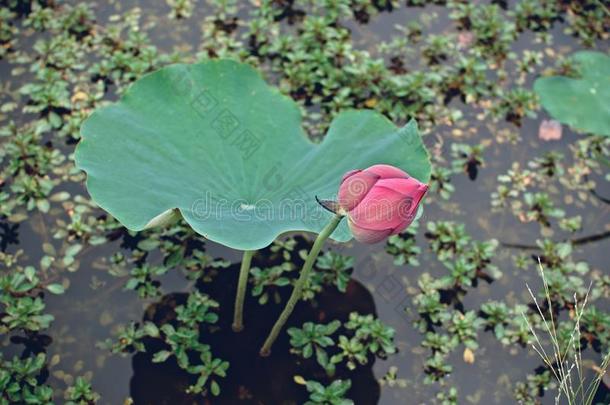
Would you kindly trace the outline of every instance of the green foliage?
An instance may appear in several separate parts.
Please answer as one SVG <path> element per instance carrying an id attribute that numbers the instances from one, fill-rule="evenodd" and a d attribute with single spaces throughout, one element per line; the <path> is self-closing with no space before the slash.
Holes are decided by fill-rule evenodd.
<path id="1" fill-rule="evenodd" d="M 561 122 L 569 125 L 580 131 L 601 135 L 610 136 L 610 81 L 610 57 L 600 52 L 583 51 L 574 54 L 572 57 L 577 67 L 577 77 L 556 76 L 539 78 L 534 85 L 535 90 L 540 97 L 542 104 L 554 118 Z"/>
<path id="2" fill-rule="evenodd" d="M 459 312 L 454 313 L 447 328 L 448 332 L 457 337 L 459 342 L 463 344 L 468 348 L 475 351 L 478 347 L 477 336 L 477 331 L 480 327 L 483 321 L 478 317 L 474 311 L 469 311 L 463 314 Z"/>
<path id="3" fill-rule="evenodd" d="M 179 19 L 183 19 L 191 17 L 193 12 L 194 4 L 194 0 L 166 0 L 167 4 L 171 7 L 170 18 Z"/>
<path id="4" fill-rule="evenodd" d="M 211 311 L 218 308 L 219 304 L 208 296 L 195 291 L 194 293 L 189 294 L 186 305 L 181 305 L 176 308 L 177 320 L 184 323 L 188 327 L 194 328 L 200 324 L 204 323 L 215 324 L 218 320 L 218 315 Z"/>
<path id="5" fill-rule="evenodd" d="M 0 10 L 0 59 L 2 59 L 8 52 L 12 46 L 17 29 L 14 26 L 13 20 L 15 16 L 9 9 L 2 7 Z"/>
<path id="6" fill-rule="evenodd" d="M 528 374 L 526 382 L 518 382 L 514 390 L 515 399 L 523 403 L 531 404 L 536 403 L 537 399 L 540 395 L 540 392 L 552 387 L 552 376 L 550 370 L 546 370 L 540 374 Z"/>
<path id="7" fill-rule="evenodd" d="M 432 356 L 428 357 L 424 363 L 424 370 L 426 374 L 424 379 L 424 383 L 429 384 L 441 380 L 452 372 L 453 368 L 452 365 L 446 363 L 446 357 L 441 352 L 435 351 Z"/>
<path id="8" fill-rule="evenodd" d="M 536 94 L 532 91 L 522 88 L 515 88 L 506 91 L 501 94 L 500 102 L 493 108 L 494 115 L 503 117 L 508 121 L 520 126 L 524 117 L 534 118 L 536 114 L 537 101 Z"/>
<path id="9" fill-rule="evenodd" d="M 421 332 L 425 332 L 428 328 L 428 324 L 439 325 L 450 318 L 450 314 L 446 311 L 447 305 L 441 302 L 441 295 L 437 287 L 438 281 L 434 280 L 428 273 L 424 273 L 419 279 L 418 282 L 421 292 L 414 297 L 413 302 L 416 307 L 417 311 L 421 318 L 415 322 Z"/>
<path id="10" fill-rule="evenodd" d="M 426 236 L 430 241 L 430 246 L 433 252 L 437 254 L 440 261 L 450 259 L 464 252 L 471 239 L 466 233 L 464 224 L 459 224 L 449 221 L 431 221 L 427 223 L 427 231 Z"/>
<path id="11" fill-rule="evenodd" d="M 136 267 L 129 272 L 131 277 L 125 285 L 125 288 L 129 290 L 135 290 L 140 298 L 150 298 L 160 296 L 161 292 L 159 289 L 160 283 L 152 278 L 154 277 L 163 275 L 169 270 L 163 266 L 151 266 L 145 264 L 140 267 Z"/>
<path id="12" fill-rule="evenodd" d="M 502 341 L 506 335 L 505 330 L 506 327 L 512 319 L 510 310 L 504 302 L 491 301 L 481 305 L 481 312 L 484 318 L 484 323 L 485 327 L 493 330 L 495 335 L 498 340 Z"/>
<path id="13" fill-rule="evenodd" d="M 0 276 L 0 302 L 2 311 L 0 315 L 0 333 L 6 334 L 12 331 L 22 330 L 28 332 L 36 332 L 46 329 L 54 319 L 53 315 L 44 313 L 45 309 L 45 304 L 39 293 L 43 287 L 53 293 L 59 294 L 63 293 L 63 287 L 59 284 L 44 284 L 34 267 L 28 266 L 24 268 L 15 266 L 12 273 L 4 271 Z M 4 256 L 5 263 L 10 260 L 17 259 L 20 253 L 13 256 Z"/>
<path id="14" fill-rule="evenodd" d="M 345 292 L 350 278 L 351 270 L 353 269 L 354 259 L 352 256 L 342 255 L 331 251 L 327 251 L 318 257 L 315 266 L 321 271 L 314 272 L 312 276 L 313 277 L 321 279 L 317 282 L 326 285 L 334 285 L 341 292 Z"/>
<path id="15" fill-rule="evenodd" d="M 471 180 L 475 180 L 477 176 L 480 167 L 484 166 L 484 160 L 482 156 L 486 146 L 482 144 L 472 146 L 467 144 L 457 143 L 453 143 L 451 146 L 451 153 L 453 157 L 452 165 L 454 173 L 466 173 Z"/>
<path id="16" fill-rule="evenodd" d="M 44 370 L 46 357 L 44 353 L 40 353 L 33 357 L 28 357 L 25 359 L 20 359 L 16 356 L 11 360 L 5 360 L 0 352 L 0 404 L 5 405 L 20 403 L 37 404 L 52 404 L 53 389 L 47 385 L 39 384 L 40 373 Z"/>
<path id="17" fill-rule="evenodd" d="M 121 328 L 115 340 L 106 340 L 101 346 L 110 350 L 114 353 L 119 353 L 126 354 L 136 352 L 142 352 L 146 351 L 145 346 L 142 340 L 146 337 L 159 337 L 159 329 L 153 322 L 144 322 L 143 324 L 132 322 L 130 324 Z"/>
<path id="18" fill-rule="evenodd" d="M 427 332 L 422 342 L 422 346 L 431 349 L 433 353 L 439 352 L 443 355 L 447 355 L 454 349 L 457 347 L 459 341 L 457 336 L 451 335 L 440 334 L 433 332 Z"/>
<path id="19" fill-rule="evenodd" d="M 100 395 L 93 391 L 91 385 L 89 381 L 82 377 L 78 377 L 75 381 L 73 386 L 69 387 L 66 391 L 66 398 L 67 400 L 66 405 L 91 405 L 96 403 L 100 400 Z"/>
<path id="20" fill-rule="evenodd" d="M 81 188 L 86 175 L 74 167 L 72 154 L 82 124 L 91 113 L 130 93 L 127 89 L 145 75 L 173 63 L 204 63 L 211 59 L 234 59 L 252 66 L 296 103 L 303 129 L 297 131 L 324 146 L 329 129 L 346 109 L 371 109 L 400 125 L 415 117 L 430 150 L 432 162 L 426 242 L 414 237 L 415 227 L 388 240 L 385 259 L 402 266 L 400 277 L 405 284 L 407 316 L 421 332 L 421 346 L 403 350 L 424 355 L 398 378 L 394 368 L 383 378 L 384 388 L 434 402 L 429 390 L 419 391 L 418 381 L 438 382 L 436 403 L 450 404 L 477 399 L 475 395 L 461 398 L 444 377 L 459 368 L 454 363 L 466 346 L 494 336 L 517 359 L 530 350 L 533 339 L 528 323 L 539 334 L 546 329 L 540 315 L 510 288 L 522 278 L 532 279 L 532 256 L 540 256 L 544 264 L 552 310 L 558 315 L 557 342 L 575 352 L 569 340 L 575 330 L 574 306 L 588 294 L 588 303 L 577 325 L 584 357 L 597 358 L 608 350 L 610 279 L 589 255 L 602 248 L 604 241 L 586 242 L 596 225 L 602 226 L 610 158 L 610 136 L 567 122 L 588 135 L 574 138 L 565 129 L 563 140 L 541 148 L 535 138 L 533 117 L 539 102 L 553 114 L 531 83 L 556 79 L 582 90 L 592 77 L 569 52 L 578 52 L 575 42 L 604 52 L 610 19 L 600 0 L 522 0 L 510 2 L 328 0 L 283 2 L 264 0 L 256 2 L 168 0 L 157 7 L 117 4 L 116 13 L 93 2 L 74 2 L 6 0 L 0 7 L 0 59 L 4 76 L 0 90 L 0 329 L 12 351 L 20 340 L 38 340 L 46 333 L 53 335 L 52 352 L 71 351 L 72 332 L 57 321 L 70 318 L 71 308 L 60 318 L 49 302 L 73 302 L 80 309 L 81 300 L 110 302 L 126 284 L 147 301 L 163 293 L 160 283 L 180 272 L 191 284 L 210 283 L 232 263 L 207 251 L 209 246 L 184 220 L 146 231 L 132 233 L 98 207 Z M 168 322 L 107 325 L 114 339 L 106 346 L 121 354 L 145 350 L 153 339 L 166 347 L 153 355 L 157 361 L 180 361 L 191 377 L 192 391 L 217 395 L 227 366 L 206 343 L 207 329 L 219 327 L 212 298 L 200 294 L 187 299 Z M 54 376 L 47 383 L 45 364 L 23 379 L 16 370 L 39 356 L 25 353 L 24 358 L 1 362 L 0 381 L 12 380 L 13 400 L 2 387 L 1 403 L 24 403 L 17 396 L 28 395 L 31 403 L 95 403 L 97 396 L 85 379 L 78 378 L 65 389 Z M 258 266 L 262 273 L 249 275 L 260 302 L 278 302 L 290 288 L 302 259 L 302 248 L 292 236 L 273 242 Z M 306 305 L 317 305 L 316 295 L 327 289 L 345 291 L 353 266 L 366 286 L 379 280 L 365 280 L 359 260 L 329 250 L 319 259 L 305 292 Z M 371 337 L 361 340 L 345 323 L 329 337 L 334 343 L 323 348 L 336 376 L 349 379 L 349 365 L 372 364 Z M 558 387 L 550 367 L 543 365 L 511 386 L 520 402 L 537 403 Z M 551 101 L 567 111 L 560 121 L 586 107 L 585 102 L 568 102 L 570 96 L 563 93 Z M 278 167 L 267 175 L 267 185 L 286 184 L 291 167 Z M 312 356 L 305 360 L 295 347 L 295 362 L 311 364 L 315 381 L 324 367 Z M 472 370 L 487 370 L 488 347 L 480 347 Z M 199 180 L 223 176 L 204 174 L 188 185 L 202 198 Z M 462 182 L 470 164 L 478 169 L 476 182 Z M 475 239 L 468 233 L 496 236 L 502 243 Z M 532 289 L 539 302 L 546 302 L 545 292 Z M 597 114 L 583 124 L 598 124 L 603 114 Z M 491 214 L 486 210 L 487 193 L 491 193 Z M 518 222 L 540 224 L 540 236 L 533 227 Z M 206 154 L 192 149 L 199 163 Z M 252 181 L 266 195 L 265 185 Z M 281 197 L 301 198 L 286 191 Z M 500 267 L 506 278 L 497 282 Z M 49 373 L 57 371 L 49 358 Z"/>
<path id="21" fill-rule="evenodd" d="M 596 204 L 589 197 L 581 192 L 586 190 L 595 200 L 597 183 L 591 180 L 592 176 L 604 177 L 605 173 L 608 139 L 600 136 L 592 137 L 575 141 L 571 148 L 571 156 L 567 157 L 563 153 L 551 152 L 530 160 L 524 168 L 516 161 L 505 174 L 499 175 L 496 191 L 492 195 L 492 208 L 496 213 L 507 209 L 522 222 L 537 222 L 544 228 L 552 228 L 556 226 L 570 232 L 579 231 L 583 218 L 579 215 L 568 217 L 565 210 L 558 206 L 562 200 L 576 198 Z"/>
<path id="22" fill-rule="evenodd" d="M 218 303 L 205 294 L 196 291 L 189 294 L 186 303 L 175 308 L 175 324 L 165 323 L 159 327 L 152 322 L 132 323 L 122 329 L 114 340 L 107 340 L 103 346 L 108 348 L 115 353 L 146 352 L 146 338 L 160 339 L 168 347 L 153 354 L 153 362 L 163 362 L 173 356 L 179 367 L 193 375 L 193 383 L 188 387 L 187 392 L 205 395 L 210 392 L 215 396 L 219 395 L 221 389 L 216 377 L 225 377 L 230 364 L 226 361 L 213 357 L 210 346 L 201 342 L 201 326 L 205 324 L 215 324 L 218 320 L 218 316 L 214 311 L 219 307 Z"/>
<path id="23" fill-rule="evenodd" d="M 458 403 L 458 392 L 456 388 L 451 386 L 447 392 L 440 392 L 436 395 L 436 399 L 437 399 L 439 404 L 442 405 L 457 405 Z"/>
<path id="24" fill-rule="evenodd" d="M 354 405 L 353 401 L 345 398 L 345 395 L 351 386 L 351 380 L 337 380 L 332 382 L 329 386 L 325 386 L 313 380 L 306 381 L 306 387 L 310 395 L 309 399 L 304 405 Z"/>
<path id="25" fill-rule="evenodd" d="M 583 312 L 581 322 L 581 333 L 585 338 L 587 342 L 593 346 L 598 346 L 604 348 L 610 348 L 610 314 L 590 304 Z"/>
<path id="26" fill-rule="evenodd" d="M 453 8 L 450 18 L 456 20 L 460 28 L 470 30 L 475 33 L 475 38 L 474 45 L 483 54 L 498 61 L 505 58 L 515 37 L 515 24 L 511 21 L 505 21 L 499 6 L 495 4 L 478 6 L 468 3 L 453 2 L 449 5 Z"/>
<path id="27" fill-rule="evenodd" d="M 259 297 L 258 302 L 263 305 L 269 301 L 270 296 L 273 296 L 276 303 L 279 303 L 281 299 L 277 290 L 277 287 L 284 287 L 291 284 L 291 279 L 284 274 L 295 269 L 295 266 L 289 262 L 285 262 L 280 265 L 273 266 L 268 268 L 262 268 L 254 267 L 250 269 L 251 279 L 253 284 L 252 293 L 253 297 Z"/>
<path id="28" fill-rule="evenodd" d="M 4 330 L 18 329 L 19 328 L 27 330 L 36 331 L 48 328 L 49 324 L 54 319 L 53 315 L 47 314 L 43 314 L 45 307 L 43 300 L 39 297 L 34 298 L 28 297 L 21 297 L 16 299 L 8 298 L 2 301 L 5 306 L 5 314 L 1 319 Z"/>
<path id="29" fill-rule="evenodd" d="M 395 331 L 393 328 L 389 327 L 372 315 L 362 315 L 352 312 L 349 317 L 349 321 L 344 325 L 348 330 L 352 330 L 356 339 L 362 342 L 366 351 L 383 358 L 389 354 L 395 353 L 396 349 L 393 342 Z"/>
<path id="30" fill-rule="evenodd" d="M 523 199 L 528 209 L 525 217 L 527 221 L 535 221 L 540 223 L 544 226 L 550 226 L 549 217 L 560 218 L 565 215 L 564 211 L 556 208 L 546 193 L 524 193 Z"/>
<path id="31" fill-rule="evenodd" d="M 250 281 L 253 285 L 252 296 L 258 297 L 258 302 L 263 305 L 268 303 L 270 299 L 276 304 L 281 302 L 280 289 L 294 284 L 296 275 L 294 271 L 302 262 L 294 260 L 304 260 L 308 251 L 303 250 L 299 251 L 299 258 L 293 258 L 295 240 L 289 239 L 285 242 L 274 242 L 270 249 L 274 256 L 282 259 L 281 264 L 264 268 L 254 267 L 250 269 Z M 345 292 L 350 279 L 354 258 L 350 256 L 328 251 L 318 257 L 316 264 L 316 271 L 312 272 L 303 293 L 303 300 L 313 300 L 318 293 L 328 286 L 334 286 L 341 292 Z"/>
<path id="32" fill-rule="evenodd" d="M 367 364 L 372 357 L 386 358 L 390 354 L 395 353 L 394 336 L 395 332 L 393 328 L 389 327 L 372 315 L 362 315 L 352 311 L 349 316 L 349 320 L 342 325 L 340 321 L 333 321 L 325 325 L 308 322 L 304 324 L 302 328 L 289 328 L 288 333 L 291 337 L 290 343 L 292 347 L 291 352 L 309 360 L 315 353 L 317 363 L 331 376 L 335 373 L 337 364 L 342 364 L 350 370 L 354 369 L 359 365 Z M 338 332 L 340 333 L 337 340 L 331 337 Z"/>
<path id="33" fill-rule="evenodd" d="M 362 365 L 367 363 L 369 359 L 369 354 L 384 358 L 389 354 L 395 353 L 396 349 L 393 342 L 395 331 L 393 328 L 387 326 L 371 315 L 361 315 L 357 313 L 351 313 L 349 317 L 349 321 L 345 324 L 345 328 L 352 331 L 353 335 L 351 337 L 343 335 L 339 336 L 339 340 L 337 345 L 340 351 L 331 357 L 331 362 L 337 363 L 345 361 L 348 369 L 352 370 L 356 368 L 358 364 Z"/>
<path id="34" fill-rule="evenodd" d="M 388 238 L 386 249 L 386 252 L 394 256 L 394 265 L 401 266 L 407 264 L 411 266 L 420 266 L 417 257 L 421 252 L 421 248 L 417 246 L 415 237 L 419 226 L 419 222 L 415 220 L 405 231 L 398 235 L 394 235 Z"/>
<path id="35" fill-rule="evenodd" d="M 156 352 L 153 357 L 153 362 L 165 362 L 169 357 L 174 356 L 179 366 L 186 371 L 196 377 L 195 382 L 187 388 L 187 392 L 206 395 L 209 391 L 214 396 L 220 395 L 220 386 L 217 380 L 218 377 L 224 378 L 229 367 L 229 362 L 213 357 L 210 345 L 200 343 L 200 324 L 215 324 L 218 319 L 217 313 L 211 312 L 218 307 L 218 303 L 207 296 L 196 291 L 188 295 L 186 304 L 177 306 L 175 310 L 176 314 L 177 326 L 167 323 L 162 325 L 159 329 L 159 337 L 168 345 L 168 349 Z"/>
<path id="36" fill-rule="evenodd" d="M 314 353 L 318 364 L 324 368 L 330 375 L 334 374 L 335 364 L 329 361 L 329 356 L 325 349 L 327 347 L 336 344 L 329 336 L 334 334 L 341 325 L 340 321 L 334 321 L 326 325 L 316 324 L 309 322 L 305 323 L 302 329 L 296 328 L 291 328 L 286 331 L 291 336 L 290 343 L 292 347 L 291 352 L 300 356 L 306 359 L 311 358 Z"/>
<path id="37" fill-rule="evenodd" d="M 501 273 L 498 268 L 490 263 L 498 246 L 498 241 L 494 239 L 484 242 L 472 241 L 470 237 L 466 232 L 463 224 L 458 224 L 440 221 L 427 223 L 428 231 L 426 236 L 430 241 L 430 247 L 437 254 L 439 259 L 449 271 L 449 274 L 436 281 L 434 287 L 444 289 L 455 289 L 462 290 L 466 287 L 471 287 L 480 278 L 490 277 L 494 279 L 501 277 Z"/>
<path id="38" fill-rule="evenodd" d="M 432 169 L 430 184 L 430 192 L 434 193 L 438 193 L 443 199 L 448 200 L 451 196 L 455 189 L 454 185 L 451 184 L 451 178 L 452 170 L 445 168 L 441 166 L 435 165 Z"/>

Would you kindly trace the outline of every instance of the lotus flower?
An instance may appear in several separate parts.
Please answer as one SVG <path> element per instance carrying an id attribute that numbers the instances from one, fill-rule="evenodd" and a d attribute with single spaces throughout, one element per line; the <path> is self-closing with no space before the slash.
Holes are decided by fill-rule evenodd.
<path id="1" fill-rule="evenodd" d="M 387 165 L 375 165 L 363 170 L 354 170 L 344 174 L 338 193 L 338 200 L 339 212 L 347 216 L 348 220 L 348 225 L 355 239 L 364 243 L 377 243 L 392 235 L 400 233 L 410 225 L 414 218 L 420 203 L 429 186 L 427 186 L 398 168 Z"/>

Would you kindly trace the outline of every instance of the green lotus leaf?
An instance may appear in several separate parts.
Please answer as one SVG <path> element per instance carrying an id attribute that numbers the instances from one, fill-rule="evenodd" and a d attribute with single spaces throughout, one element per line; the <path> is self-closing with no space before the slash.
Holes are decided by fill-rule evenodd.
<path id="1" fill-rule="evenodd" d="M 85 121 L 81 129 L 82 139 L 76 150 L 76 165 L 87 173 L 87 188 L 94 201 L 131 230 L 142 230 L 150 224 L 163 223 L 171 219 L 177 210 L 195 231 L 207 238 L 235 249 L 252 250 L 267 246 L 280 234 L 290 231 L 309 231 L 319 233 L 332 215 L 317 204 L 315 197 L 330 199 L 335 196 L 343 174 L 350 170 L 381 163 L 395 165 L 421 181 L 428 182 L 430 174 L 430 161 L 414 121 L 399 129 L 381 114 L 368 110 L 343 112 L 334 119 L 322 143 L 311 143 L 301 127 L 301 112 L 293 101 L 268 85 L 252 67 L 230 60 L 219 60 L 190 65 L 172 65 L 145 76 L 133 84 L 117 103 L 98 109 Z M 331 237 L 338 241 L 349 241 L 351 234 L 344 222 Z"/>
<path id="2" fill-rule="evenodd" d="M 545 77 L 537 79 L 534 85 L 534 89 L 539 96 L 542 104 L 553 118 L 580 131 L 601 135 L 610 136 L 610 57 L 602 53 L 590 51 L 576 52 L 572 57 L 578 67 L 579 78 L 573 78 L 559 76 Z"/>

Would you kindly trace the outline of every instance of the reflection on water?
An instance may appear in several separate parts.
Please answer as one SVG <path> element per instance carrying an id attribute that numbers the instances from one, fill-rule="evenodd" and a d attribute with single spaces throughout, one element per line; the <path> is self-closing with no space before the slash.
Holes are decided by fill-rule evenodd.
<path id="1" fill-rule="evenodd" d="M 237 267 L 222 273 L 211 283 L 197 286 L 200 290 L 213 296 L 220 304 L 219 323 L 210 331 L 202 332 L 204 342 L 211 345 L 214 356 L 230 361 L 230 366 L 227 378 L 222 380 L 222 396 L 208 400 L 215 404 L 255 403 L 278 404 L 300 404 L 306 401 L 305 389 L 294 382 L 294 376 L 305 376 L 327 384 L 328 378 L 312 358 L 304 361 L 291 354 L 288 334 L 282 334 L 274 346 L 271 357 L 261 358 L 258 353 L 263 338 L 274 323 L 280 308 L 270 305 L 260 306 L 252 296 L 245 301 L 247 327 L 240 333 L 234 333 L 231 329 L 234 290 L 223 286 L 234 286 L 237 281 Z M 189 404 L 202 400 L 198 397 L 188 395 L 183 392 L 193 382 L 192 377 L 179 368 L 173 357 L 160 365 L 153 363 L 151 354 L 164 348 L 157 339 L 147 343 L 147 353 L 136 354 L 132 360 L 133 374 L 130 383 L 130 393 L 136 404 Z M 358 282 L 351 281 L 345 294 L 337 292 L 326 292 L 320 295 L 317 307 L 299 306 L 288 326 L 299 326 L 308 321 L 327 323 L 333 320 L 347 320 L 349 313 L 355 311 L 362 314 L 375 313 L 374 300 L 369 291 Z M 378 402 L 380 389 L 370 363 L 357 368 L 355 372 L 338 369 L 335 378 L 352 378 L 352 393 L 364 403 L 373 404 Z M 144 320 L 152 320 L 159 326 L 174 319 L 173 307 L 184 303 L 187 294 L 176 293 L 166 295 L 158 302 L 150 305 L 145 311 Z"/>

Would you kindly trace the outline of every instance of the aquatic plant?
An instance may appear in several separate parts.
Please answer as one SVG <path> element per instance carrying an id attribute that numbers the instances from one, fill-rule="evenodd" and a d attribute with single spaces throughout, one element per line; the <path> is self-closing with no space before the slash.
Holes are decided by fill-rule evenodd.
<path id="1" fill-rule="evenodd" d="M 310 398 L 304 405 L 324 405 L 328 404 L 333 405 L 353 405 L 354 401 L 344 398 L 344 396 L 351 386 L 351 380 L 339 380 L 333 381 L 330 385 L 326 387 L 316 381 L 310 380 L 306 382 L 306 387 L 310 394 Z"/>
<path id="2" fill-rule="evenodd" d="M 603 354 L 601 363 L 599 367 L 594 367 L 594 376 L 587 384 L 582 354 L 582 328 L 581 324 L 590 291 L 590 287 L 580 304 L 576 295 L 574 296 L 573 325 L 567 325 L 565 338 L 560 337 L 561 327 L 566 324 L 559 321 L 554 314 L 551 293 L 551 288 L 547 282 L 542 262 L 539 257 L 539 269 L 543 284 L 548 312 L 546 316 L 541 306 L 529 286 L 527 288 L 544 325 L 544 330 L 551 343 L 550 349 L 542 342 L 542 338 L 535 330 L 527 318 L 523 315 L 535 341 L 531 346 L 544 362 L 550 372 L 557 381 L 558 385 L 558 390 L 555 400 L 556 404 L 563 399 L 569 404 L 582 404 L 586 405 L 593 404 L 598 387 L 610 364 L 610 352 Z"/>
<path id="3" fill-rule="evenodd" d="M 244 251 L 236 295 L 233 330 L 243 330 L 243 306 L 250 263 L 255 250 L 267 246 L 281 233 L 291 230 L 307 230 L 319 233 L 284 311 L 261 349 L 261 355 L 268 355 L 273 342 L 301 296 L 310 271 L 325 240 L 329 237 L 342 241 L 349 240 L 351 232 L 357 240 L 372 243 L 403 230 L 413 219 L 427 187 L 413 175 L 425 181 L 429 178 L 429 160 L 413 122 L 399 131 L 381 116 L 365 111 L 347 112 L 337 118 L 321 146 L 312 145 L 300 134 L 299 119 L 293 104 L 272 91 L 250 67 L 231 61 L 214 61 L 192 66 L 176 65 L 156 72 L 135 83 L 128 96 L 117 104 L 96 111 L 83 123 L 81 140 L 76 152 L 76 164 L 88 173 L 87 186 L 94 200 L 130 229 L 139 230 L 169 224 L 181 216 L 197 232 L 209 239 Z M 379 160 L 409 168 L 411 175 L 391 165 L 375 165 L 364 171 L 350 171 L 344 177 L 338 192 L 338 207 L 335 216 L 325 228 L 320 227 L 329 215 L 316 205 L 317 196 L 331 196 L 336 172 Z M 127 286 L 148 295 L 152 285 L 146 286 L 148 275 L 139 271 Z M 349 230 L 338 227 L 344 214 L 348 217 Z M 282 134 L 291 132 L 292 141 Z M 334 162 L 329 170 L 324 162 Z M 287 179 L 278 170 L 291 175 Z M 143 191 L 134 195 L 134 188 Z"/>
<path id="4" fill-rule="evenodd" d="M 34 357 L 30 357 L 21 361 L 16 355 L 12 360 L 4 360 L 0 352 L 0 361 L 2 366 L 0 369 L 0 403 L 4 404 L 19 403 L 50 403 L 54 392 L 50 386 L 38 384 L 39 375 L 45 366 L 46 354 L 40 353 Z"/>
<path id="5" fill-rule="evenodd" d="M 336 118 L 322 144 L 316 146 L 307 140 L 300 127 L 300 115 L 294 103 L 267 86 L 257 72 L 247 65 L 227 60 L 191 65 L 172 65 L 146 76 L 134 84 L 124 99 L 113 105 L 98 109 L 84 122 L 81 131 L 82 137 L 75 154 L 77 166 L 88 173 L 87 186 L 94 200 L 128 228 L 138 231 L 173 219 L 179 213 L 194 230 L 208 239 L 244 251 L 260 249 L 270 244 L 279 234 L 291 230 L 320 232 L 331 215 L 318 206 L 315 197 L 325 198 L 334 196 L 340 176 L 349 170 L 381 162 L 403 168 L 415 178 L 427 181 L 430 169 L 427 154 L 421 142 L 415 121 L 400 129 L 373 111 L 347 111 Z M 331 237 L 344 242 L 352 237 L 344 224 Z"/>
<path id="6" fill-rule="evenodd" d="M 90 381 L 82 377 L 78 377 L 75 381 L 73 386 L 69 387 L 66 391 L 66 395 L 67 399 L 66 405 L 73 405 L 94 404 L 98 402 L 100 398 L 99 394 L 93 391 Z"/>
<path id="7" fill-rule="evenodd" d="M 540 96 L 542 105 L 557 120 L 581 131 L 601 135 L 610 136 L 610 112 L 608 108 L 610 100 L 610 57 L 600 52 L 582 51 L 572 55 L 576 71 L 573 77 L 559 76 L 542 77 L 536 80 L 534 87 L 536 93 Z"/>
<path id="8" fill-rule="evenodd" d="M 342 325 L 340 321 L 334 321 L 326 325 L 318 324 L 314 324 L 310 322 L 304 324 L 302 329 L 292 328 L 286 330 L 291 337 L 290 343 L 292 347 L 291 352 L 300 355 L 305 359 L 310 358 L 315 352 L 315 357 L 319 365 L 323 367 L 329 374 L 333 375 L 335 367 L 334 363 L 329 361 L 329 356 L 326 351 L 326 348 L 335 344 L 330 335 L 334 334 L 337 329 Z"/>
<path id="9" fill-rule="evenodd" d="M 553 115 L 532 83 L 550 78 L 570 83 L 587 81 L 575 56 L 582 49 L 606 55 L 610 20 L 606 4 L 598 0 L 468 2 L 452 0 L 396 0 L 236 1 L 79 2 L 7 0 L 0 5 L 0 210 L 0 328 L 3 357 L 0 369 L 1 403 L 21 402 L 25 393 L 31 402 L 95 403 L 99 391 L 105 403 L 156 402 L 164 394 L 169 402 L 200 402 L 222 389 L 220 401 L 306 402 L 306 381 L 315 380 L 326 389 L 337 379 L 354 383 L 341 397 L 374 404 L 380 384 L 382 397 L 453 404 L 469 401 L 540 403 L 561 388 L 551 369 L 528 348 L 534 341 L 528 322 L 548 349 L 552 344 L 534 302 L 523 296 L 522 280 L 528 281 L 548 321 L 552 309 L 560 348 L 568 346 L 575 327 L 575 315 L 588 291 L 588 299 L 579 322 L 585 377 L 594 378 L 610 343 L 608 307 L 610 284 L 602 256 L 608 239 L 607 226 L 609 137 L 562 122 L 562 141 L 542 143 L 537 136 L 540 106 Z M 92 201 L 83 186 L 86 174 L 74 167 L 73 152 L 86 117 L 124 96 L 132 99 L 132 84 L 168 65 L 206 63 L 210 60 L 231 59 L 251 66 L 293 101 L 301 120 L 297 132 L 322 147 L 333 121 L 352 109 L 371 109 L 401 127 L 414 118 L 433 159 L 425 212 L 417 230 L 415 224 L 376 247 L 328 241 L 313 266 L 287 330 L 303 328 L 303 324 L 326 325 L 336 318 L 343 322 L 324 351 L 336 372 L 331 377 L 313 354 L 309 359 L 289 352 L 291 335 L 281 332 L 272 358 L 257 358 L 258 347 L 241 343 L 260 340 L 289 297 L 313 240 L 300 232 L 283 235 L 252 255 L 250 266 L 193 230 L 183 219 L 155 228 L 132 232 Z M 350 312 L 373 313 L 393 328 L 399 353 L 382 362 L 345 326 Z M 241 266 L 247 326 L 241 334 L 231 332 L 231 312 L 241 307 L 232 300 Z M 537 256 L 543 261 L 552 306 L 534 279 Z M 474 392 L 450 374 L 467 370 L 482 381 Z M 290 178 L 289 167 L 269 167 L 268 186 Z M 261 383 L 243 372 L 249 360 L 263 364 L 255 375 L 278 372 Z M 114 374 L 119 362 L 133 363 L 133 380 L 118 380 Z M 463 175 L 471 157 L 484 160 L 472 182 Z M 319 198 L 332 198 L 340 183 L 342 170 L 333 175 L 332 192 Z M 41 366 L 22 379 L 19 371 L 40 360 Z M 608 392 L 600 383 L 596 400 L 608 404 Z M 473 340 L 473 325 L 479 349 L 473 350 L 460 343 Z M 361 380 L 374 364 L 378 380 Z M 506 356 L 511 367 L 497 367 L 497 358 Z M 460 325 L 459 314 L 474 313 L 475 317 Z M 182 350 L 188 354 L 189 363 L 176 361 Z M 333 365 L 329 359 L 340 352 L 343 360 Z M 530 370 L 522 368 L 524 355 L 533 364 Z M 128 355 L 133 359 L 112 359 L 112 353 Z M 338 227 L 350 235 L 346 220 Z M 94 347 L 96 342 L 108 338 L 109 344 Z M 189 385 L 200 393 L 184 394 Z M 213 374 L 197 388 L 198 379 Z"/>
<path id="10" fill-rule="evenodd" d="M 309 280 L 309 274 L 326 239 L 332 235 L 344 216 L 348 219 L 348 225 L 355 239 L 364 243 L 377 243 L 391 235 L 400 233 L 414 220 L 422 199 L 429 187 L 398 168 L 388 165 L 374 165 L 364 170 L 351 170 L 344 175 L 337 194 L 337 201 L 318 200 L 321 206 L 336 214 L 317 237 L 306 259 L 291 296 L 260 350 L 261 356 L 268 356 L 274 342 L 303 293 L 306 284 Z"/>

